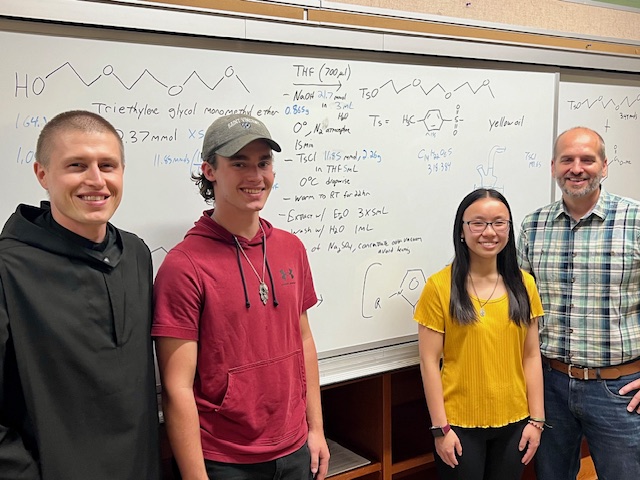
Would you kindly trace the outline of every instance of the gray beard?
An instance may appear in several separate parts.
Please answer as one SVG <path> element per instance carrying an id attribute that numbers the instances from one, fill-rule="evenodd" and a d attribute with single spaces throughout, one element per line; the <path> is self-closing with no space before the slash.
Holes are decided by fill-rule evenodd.
<path id="1" fill-rule="evenodd" d="M 575 198 L 581 198 L 589 195 L 600 188 L 600 186 L 602 179 L 602 175 L 598 175 L 597 177 L 591 178 L 586 186 L 582 189 L 578 191 L 572 190 L 565 186 L 567 182 L 562 179 L 556 179 L 557 184 L 563 193 L 570 197 Z"/>

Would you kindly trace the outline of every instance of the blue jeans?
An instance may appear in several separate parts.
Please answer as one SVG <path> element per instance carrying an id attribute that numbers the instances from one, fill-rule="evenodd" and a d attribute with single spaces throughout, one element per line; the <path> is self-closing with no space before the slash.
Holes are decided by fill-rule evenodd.
<path id="1" fill-rule="evenodd" d="M 233 464 L 213 461 L 205 459 L 205 465 L 207 473 L 210 479 L 215 480 L 312 480 L 313 476 L 311 472 L 311 458 L 306 442 L 300 449 L 290 454 L 275 460 L 260 463 L 250 464 Z"/>
<path id="2" fill-rule="evenodd" d="M 599 480 L 638 480 L 640 476 L 640 415 L 635 412 L 629 413 L 626 408 L 635 391 L 622 396 L 617 393 L 622 386 L 640 377 L 640 373 L 624 376 L 614 380 L 587 380 L 571 379 L 567 374 L 551 369 L 548 365 L 544 365 L 545 414 L 547 423 L 553 428 L 546 428 L 542 436 L 541 444 L 535 457 L 536 472 L 538 480 L 574 480 L 579 470 L 582 437 L 586 438 Z"/>

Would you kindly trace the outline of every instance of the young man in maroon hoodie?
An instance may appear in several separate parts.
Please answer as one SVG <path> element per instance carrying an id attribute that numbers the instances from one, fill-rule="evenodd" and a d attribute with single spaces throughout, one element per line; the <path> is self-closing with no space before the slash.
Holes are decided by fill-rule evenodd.
<path id="1" fill-rule="evenodd" d="M 306 311 L 317 302 L 305 248 L 296 236 L 276 228 L 259 216 L 269 196 L 275 177 L 272 152 L 281 150 L 261 121 L 247 115 L 234 114 L 219 118 L 207 130 L 204 140 L 202 173 L 195 179 L 205 200 L 214 203 L 215 209 L 206 211 L 182 241 L 169 252 L 158 272 L 154 289 L 155 317 L 152 332 L 155 338 L 163 387 L 163 408 L 170 441 L 182 479 L 324 479 L 327 472 L 329 454 L 323 430 L 316 350 Z"/>

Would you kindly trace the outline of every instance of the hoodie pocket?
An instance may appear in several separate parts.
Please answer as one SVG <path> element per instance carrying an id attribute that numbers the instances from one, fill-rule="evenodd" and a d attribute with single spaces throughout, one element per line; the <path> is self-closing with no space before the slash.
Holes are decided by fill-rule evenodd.
<path id="1" fill-rule="evenodd" d="M 306 385 L 302 352 L 298 350 L 286 355 L 230 369 L 228 373 L 228 386 L 223 400 L 216 412 L 211 434 L 221 440 L 239 444 L 272 445 L 297 435 L 306 417 Z"/>

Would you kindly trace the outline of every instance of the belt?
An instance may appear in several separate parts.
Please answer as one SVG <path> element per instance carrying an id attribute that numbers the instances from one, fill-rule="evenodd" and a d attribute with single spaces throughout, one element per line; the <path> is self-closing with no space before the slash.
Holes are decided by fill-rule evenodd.
<path id="1" fill-rule="evenodd" d="M 558 360 L 543 358 L 546 363 L 553 369 L 566 374 L 571 378 L 583 380 L 590 380 L 599 379 L 610 380 L 617 379 L 622 376 L 628 375 L 640 372 L 640 358 L 628 363 L 620 365 L 608 367 L 592 368 L 570 364 L 566 364 Z"/>

